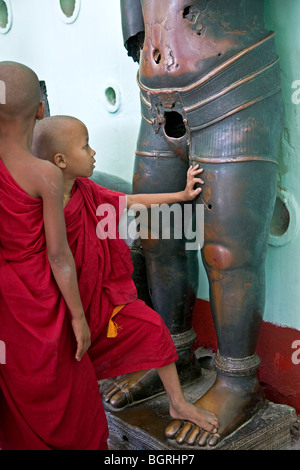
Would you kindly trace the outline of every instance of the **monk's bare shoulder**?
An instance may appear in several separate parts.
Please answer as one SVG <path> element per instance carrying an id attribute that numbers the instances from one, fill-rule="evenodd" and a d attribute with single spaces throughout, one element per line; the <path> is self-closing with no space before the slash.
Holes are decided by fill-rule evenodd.
<path id="1" fill-rule="evenodd" d="M 32 163 L 34 168 L 33 172 L 34 176 L 34 180 L 36 185 L 36 189 L 38 196 L 43 197 L 58 194 L 56 195 L 61 196 L 63 191 L 63 178 L 62 171 L 52 163 L 48 161 L 43 160 L 33 157 Z"/>

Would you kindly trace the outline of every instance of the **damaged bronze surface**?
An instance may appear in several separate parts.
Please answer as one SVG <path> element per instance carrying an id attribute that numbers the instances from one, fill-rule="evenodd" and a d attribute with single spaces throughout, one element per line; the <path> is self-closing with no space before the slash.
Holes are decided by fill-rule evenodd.
<path id="1" fill-rule="evenodd" d="M 270 224 L 276 196 L 277 162 L 282 125 L 283 110 L 280 86 L 280 69 L 275 47 L 274 34 L 265 29 L 263 0 L 121 0 L 124 43 L 130 55 L 139 62 L 138 84 L 140 88 L 142 117 L 137 146 L 133 183 L 135 193 L 168 192 L 181 190 L 185 187 L 186 172 L 189 165 L 199 163 L 204 169 L 203 178 L 205 182 L 202 193 L 194 204 L 205 204 L 205 239 L 201 252 L 210 287 L 210 301 L 219 347 L 216 382 L 207 393 L 196 401 L 196 405 L 216 413 L 221 423 L 219 433 L 221 437 L 230 434 L 248 419 L 255 411 L 260 400 L 259 387 L 256 375 L 257 361 L 246 371 L 247 358 L 254 357 L 258 334 L 264 310 L 265 296 L 265 276 L 264 271 Z M 192 314 L 198 286 L 198 252 L 185 250 L 185 240 L 143 240 L 149 289 L 153 306 L 162 316 L 173 335 L 184 334 L 192 328 Z M 178 443 L 185 443 L 191 427 L 183 422 L 179 428 L 174 423 L 168 427 L 166 434 Z M 220 439 L 199 432 L 193 432 L 192 444 L 203 443 L 215 445 Z M 244 365 L 237 375 L 231 365 L 236 363 Z M 191 360 L 191 353 L 180 359 L 184 365 Z"/>

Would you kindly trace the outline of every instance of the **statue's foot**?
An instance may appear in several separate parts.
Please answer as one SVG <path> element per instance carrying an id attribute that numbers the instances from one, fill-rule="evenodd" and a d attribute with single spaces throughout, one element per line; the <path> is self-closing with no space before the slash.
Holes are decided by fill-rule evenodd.
<path id="1" fill-rule="evenodd" d="M 141 402 L 154 397 L 165 392 L 164 388 L 156 369 L 149 369 L 130 373 L 117 378 L 111 379 L 101 386 L 101 393 L 104 405 L 105 408 L 114 411 L 119 411 L 127 407 Z M 181 384 L 186 384 L 200 377 L 201 377 L 201 368 L 197 361 L 191 361 L 188 363 L 177 365 L 178 372 Z"/>
<path id="2" fill-rule="evenodd" d="M 204 446 L 208 446 L 212 447 L 217 445 L 221 439 L 231 434 L 250 419 L 257 410 L 259 405 L 262 401 L 259 391 L 259 385 L 256 377 L 232 377 L 219 375 L 213 386 L 198 400 L 193 404 L 202 410 L 211 412 L 216 415 L 219 421 L 219 427 L 217 433 L 213 433 L 206 430 L 202 427 L 196 425 L 191 422 L 187 422 L 180 420 L 173 420 L 167 427 L 165 431 L 166 438 L 175 440 L 178 445 Z"/>
<path id="3" fill-rule="evenodd" d="M 108 381 L 101 389 L 102 398 L 105 408 L 116 411 L 123 409 L 129 406 L 140 402 L 164 392 L 164 387 L 155 368 L 148 370 L 144 370 L 131 373 Z"/>

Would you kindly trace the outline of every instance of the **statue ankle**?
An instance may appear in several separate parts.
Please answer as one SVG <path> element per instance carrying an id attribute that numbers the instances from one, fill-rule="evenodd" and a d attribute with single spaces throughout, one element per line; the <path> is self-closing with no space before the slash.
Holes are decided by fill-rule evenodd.
<path id="1" fill-rule="evenodd" d="M 247 395 L 256 395 L 260 394 L 260 387 L 257 375 L 257 371 L 260 365 L 260 357 L 256 354 L 241 358 L 234 358 L 222 356 L 218 351 L 215 358 L 215 367 L 217 371 L 217 380 L 232 389 L 241 390 Z"/>
<path id="2" fill-rule="evenodd" d="M 228 376 L 241 377 L 253 376 L 256 375 L 257 370 L 259 367 L 261 362 L 259 357 L 256 353 L 250 356 L 239 358 L 235 358 L 223 356 L 218 351 L 215 358 L 215 366 L 218 371 L 223 374 Z"/>
<path id="3" fill-rule="evenodd" d="M 193 345 L 196 339 L 196 334 L 193 329 L 188 330 L 188 331 L 178 334 L 171 335 L 176 348 L 178 356 L 178 359 L 176 363 L 177 368 L 185 367 L 196 362 L 195 355 L 193 349 Z"/>

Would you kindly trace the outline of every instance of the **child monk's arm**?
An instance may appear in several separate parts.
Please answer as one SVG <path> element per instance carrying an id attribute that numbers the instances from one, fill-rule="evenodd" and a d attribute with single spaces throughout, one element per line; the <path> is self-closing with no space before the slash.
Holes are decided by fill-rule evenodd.
<path id="1" fill-rule="evenodd" d="M 171 193 L 164 193 L 142 194 L 127 195 L 127 209 L 134 205 L 137 210 L 139 205 L 143 208 L 151 208 L 151 204 L 171 204 L 179 202 L 192 201 L 201 191 L 202 187 L 194 188 L 196 183 L 200 184 L 204 184 L 204 181 L 200 178 L 196 176 L 203 172 L 203 170 L 199 168 L 199 164 L 195 166 L 190 166 L 187 173 L 187 177 L 186 188 L 182 191 Z"/>
<path id="2" fill-rule="evenodd" d="M 51 163 L 46 170 L 40 190 L 40 194 L 43 200 L 43 212 L 47 251 L 48 258 L 54 277 L 68 307 L 70 311 L 73 330 L 77 341 L 76 359 L 79 361 L 90 346 L 90 331 L 86 321 L 78 287 L 75 263 L 67 239 L 63 207 L 63 178 L 61 170 Z"/>

